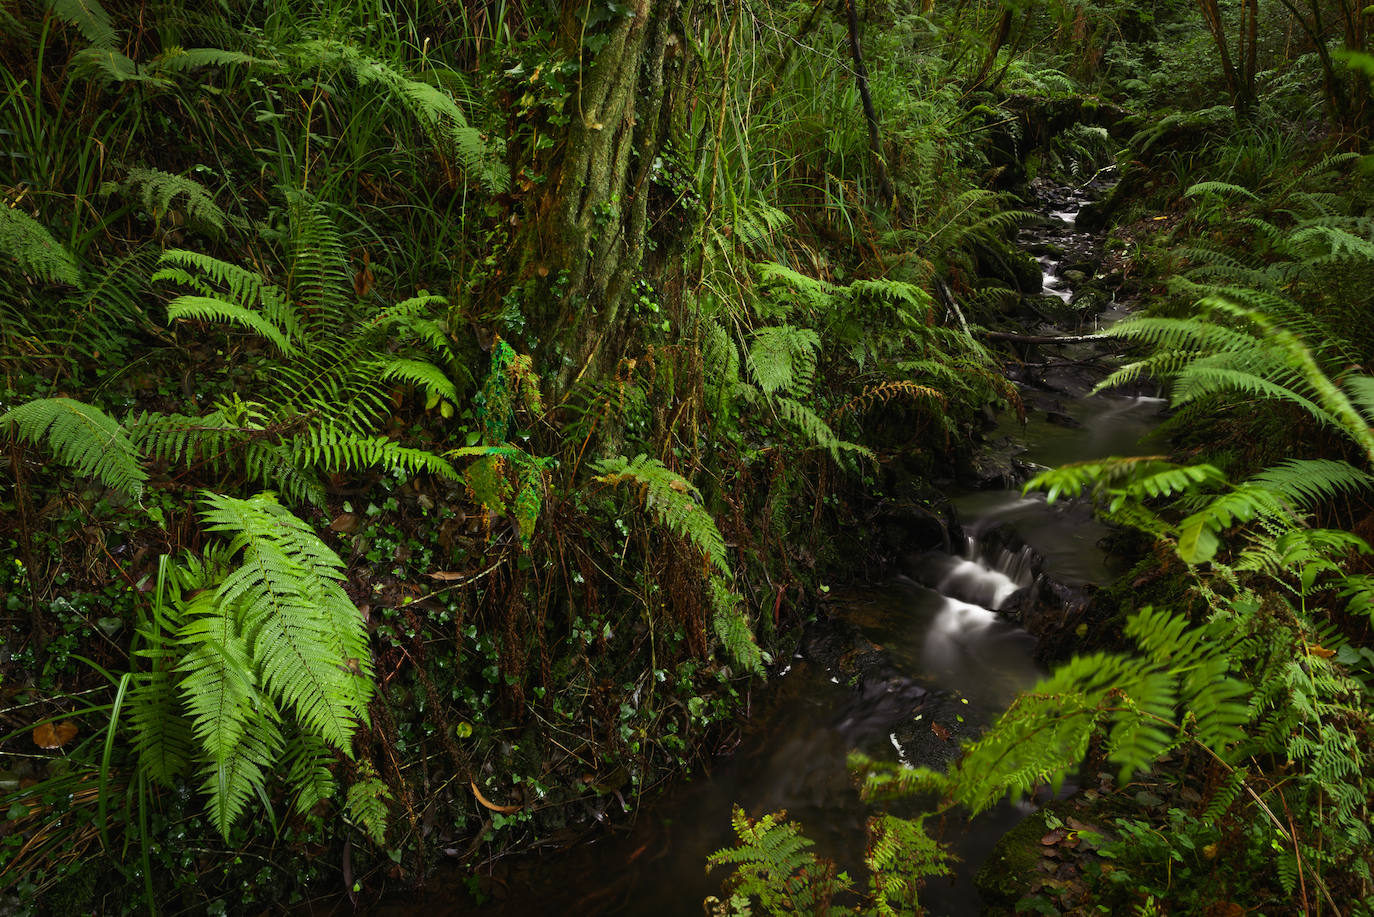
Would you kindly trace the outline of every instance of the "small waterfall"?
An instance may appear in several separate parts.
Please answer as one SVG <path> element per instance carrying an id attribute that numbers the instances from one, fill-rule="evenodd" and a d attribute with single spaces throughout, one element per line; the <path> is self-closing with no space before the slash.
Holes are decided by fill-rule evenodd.
<path id="1" fill-rule="evenodd" d="M 1067 304 L 1075 293 L 1068 285 L 1066 281 L 1058 275 L 1058 263 L 1042 256 L 1039 260 L 1042 268 L 1042 294 L 1056 296 Z"/>
<path id="2" fill-rule="evenodd" d="M 916 564 L 916 579 L 942 595 L 957 602 L 981 607 L 991 613 L 999 609 L 1015 592 L 1032 584 L 1035 574 L 1035 554 L 1028 546 L 1014 549 L 1005 546 L 985 547 L 976 534 L 966 535 L 964 549 L 960 556 L 932 552 L 924 556 Z"/>

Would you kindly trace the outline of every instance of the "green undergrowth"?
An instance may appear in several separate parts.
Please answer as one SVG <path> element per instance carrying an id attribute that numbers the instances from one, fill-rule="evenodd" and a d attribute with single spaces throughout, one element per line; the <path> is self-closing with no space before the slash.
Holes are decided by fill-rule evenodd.
<path id="1" fill-rule="evenodd" d="M 1077 653 L 1026 693 L 944 773 L 860 759 L 853 766 L 876 813 L 932 796 L 940 801 L 910 825 L 1073 783 L 1077 788 L 1008 835 L 979 881 L 997 914 L 1366 914 L 1374 912 L 1374 865 L 1369 856 L 1371 685 L 1370 563 L 1372 446 L 1368 275 L 1374 261 L 1368 131 L 1369 59 L 1360 28 L 1333 29 L 1311 42 L 1317 7 L 1202 4 L 1126 12 L 1101 3 L 1078 8 L 1072 25 L 1081 42 L 1057 62 L 1126 110 L 1113 128 L 1122 180 L 1090 217 L 1112 220 L 1103 280 L 1142 301 L 1137 313 L 1101 333 L 1123 351 L 1122 365 L 1100 388 L 1158 386 L 1171 402 L 1163 455 L 1096 460 L 1045 471 L 1026 486 L 1050 499 L 1085 497 L 1140 558 L 1132 570 L 1095 598 Z M 1284 49 L 1263 39 L 1290 25 L 1309 38 Z M 750 906 L 771 901 L 738 872 L 731 888 L 755 888 Z M 873 896 L 865 912 L 886 912 Z M 742 848 L 760 846 L 740 832 Z"/>
<path id="2" fill-rule="evenodd" d="M 904 5 L 863 26 L 886 155 L 874 159 L 842 19 L 780 4 L 704 4 L 665 15 L 619 103 L 659 98 L 662 130 L 626 141 L 589 195 L 577 229 L 601 262 L 578 274 L 582 252 L 552 233 L 579 149 L 654 120 L 644 109 L 595 122 L 584 106 L 643 19 L 618 3 L 569 8 L 224 4 L 211 11 L 24 0 L 0 11 L 0 423 L 7 467 L 0 674 L 1 901 L 14 913 L 260 913 L 343 892 L 358 902 L 416 887 L 444 859 L 474 864 L 633 813 L 656 787 L 707 758 L 810 614 L 815 593 L 903 535 L 871 531 L 874 506 L 929 501 L 926 479 L 955 461 L 989 403 L 1016 407 L 1016 395 L 978 333 L 1015 295 L 980 271 L 980 251 L 1001 250 L 1026 215 L 1011 195 L 981 187 L 1001 97 L 943 72 L 944 33 Z M 879 893 L 904 901 L 895 822 Z M 1018 71 L 1060 95 L 1073 87 Z M 790 32 L 823 53 L 795 54 Z"/>

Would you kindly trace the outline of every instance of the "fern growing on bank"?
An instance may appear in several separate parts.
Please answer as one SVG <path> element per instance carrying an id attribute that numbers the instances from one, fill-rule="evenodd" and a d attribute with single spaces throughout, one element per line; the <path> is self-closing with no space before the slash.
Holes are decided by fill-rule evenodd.
<path id="1" fill-rule="evenodd" d="M 70 466 L 79 474 L 95 478 L 106 486 L 136 500 L 141 497 L 148 475 L 142 466 L 140 453 L 122 426 L 98 408 L 69 398 L 34 399 L 0 414 L 0 424 L 13 424 L 19 438 L 35 443 L 43 443 L 52 449 L 62 463 Z"/>
<path id="2" fill-rule="evenodd" d="M 1020 796 L 1046 784 L 1057 788 L 1084 758 L 1093 737 L 1102 738 L 1106 759 L 1116 764 L 1122 781 L 1152 764 L 1161 754 L 1183 741 L 1199 743 L 1225 759 L 1246 736 L 1245 726 L 1253 716 L 1247 700 L 1250 688 L 1232 675 L 1231 645 L 1235 638 L 1220 624 L 1189 627 L 1185 619 L 1167 612 L 1147 608 L 1129 618 L 1125 633 L 1137 641 L 1143 655 L 1100 653 L 1075 658 L 1019 697 L 988 732 L 972 744 L 948 778 L 953 799 L 977 814 L 1007 795 Z M 928 774 L 870 776 L 875 791 L 882 783 L 930 780 Z"/>
<path id="3" fill-rule="evenodd" d="M 801 833 L 802 825 L 786 819 L 785 810 L 750 819 L 738 805 L 732 808 L 731 823 L 736 835 L 736 845 L 715 851 L 707 858 L 707 871 L 722 866 L 734 867 L 722 886 L 727 899 L 708 913 L 741 916 L 756 913 L 755 906 L 768 914 L 821 914 L 890 917 L 919 912 L 918 890 L 927 878 L 949 874 L 948 857 L 925 832 L 921 821 L 882 814 L 868 820 L 869 846 L 864 861 L 869 873 L 869 895 L 863 906 L 853 908 L 835 904 L 836 896 L 857 891 L 847 873 L 837 871 L 835 863 L 812 852 L 813 842 Z"/>
<path id="4" fill-rule="evenodd" d="M 1305 514 L 1336 497 L 1374 488 L 1374 476 L 1345 462 L 1323 459 L 1289 460 L 1265 470 L 1238 484 L 1232 484 L 1220 470 L 1209 464 L 1182 466 L 1155 457 L 1137 457 L 1068 464 L 1039 474 L 1025 485 L 1022 491 L 1044 490 L 1049 502 L 1090 492 L 1105 518 L 1172 541 L 1184 561 L 1195 564 L 1210 561 L 1219 549 L 1221 533 L 1235 525 L 1259 521 L 1273 534 L 1288 533 L 1294 537 L 1306 529 Z M 1170 507 L 1177 522 L 1166 519 L 1152 504 Z"/>
<path id="5" fill-rule="evenodd" d="M 455 359 L 447 338 L 430 313 L 446 301 L 425 293 L 380 310 L 364 307 L 353 288 L 341 237 L 321 205 L 298 195 L 292 197 L 288 282 L 282 287 L 255 272 L 194 251 L 175 250 L 165 253 L 155 279 L 192 289 L 168 303 L 169 321 L 223 323 L 269 343 L 274 357 L 258 363 L 264 394 L 249 413 L 220 409 L 204 418 L 173 416 L 140 417 L 137 426 L 151 451 L 163 457 L 219 456 L 226 441 L 237 439 L 245 470 L 263 485 L 276 488 L 293 500 L 321 501 L 318 473 L 357 471 L 380 465 L 434 473 L 454 480 L 456 473 L 440 456 L 392 443 L 374 432 L 392 412 L 390 394 L 395 387 L 414 387 L 432 403 L 456 404 L 459 395 L 449 375 L 434 359 L 452 365 Z M 196 446 L 192 441 L 201 433 L 206 441 Z"/>
<path id="6" fill-rule="evenodd" d="M 74 256 L 50 234 L 41 223 L 15 207 L 0 204 L 0 248 L 17 261 L 20 269 L 51 283 L 59 283 L 77 287 L 81 286 L 81 272 Z"/>
<path id="7" fill-rule="evenodd" d="M 226 836 L 253 796 L 266 800 L 273 772 L 289 760 L 298 811 L 307 811 L 334 790 L 328 764 L 335 754 L 351 758 L 353 735 L 365 723 L 373 689 L 371 655 L 362 615 L 340 586 L 345 566 L 308 526 L 265 493 L 244 500 L 208 493 L 201 515 L 208 531 L 223 538 L 201 558 L 187 557 L 172 575 L 168 600 L 141 629 L 147 648 L 137 654 L 150 664 L 129 698 L 139 764 L 152 779 L 167 785 L 191 768 L 200 773 L 214 825 Z M 375 812 L 363 814 L 375 824 Z"/>
<path id="8" fill-rule="evenodd" d="M 113 25 L 109 14 L 98 0 L 49 0 L 47 7 L 57 17 L 75 26 L 82 36 L 95 47 L 113 49 L 117 43 L 119 36 Z"/>
<path id="9" fill-rule="evenodd" d="M 291 46 L 284 51 L 299 69 L 332 68 L 348 72 L 361 86 L 375 86 L 384 90 L 414 116 L 443 152 L 455 154 L 464 168 L 493 193 L 504 191 L 509 182 L 508 169 L 502 161 L 498 150 L 490 149 L 481 132 L 469 125 L 463 110 L 446 90 L 403 74 L 387 63 L 366 53 L 355 45 L 333 39 L 315 39 Z"/>
<path id="10" fill-rule="evenodd" d="M 660 461 L 641 454 L 630 460 L 620 456 L 601 460 L 596 465 L 596 481 L 613 486 L 627 484 L 638 488 L 645 507 L 668 530 L 685 539 L 701 553 L 706 563 L 706 592 L 714 609 L 714 629 L 728 652 L 745 670 L 763 675 L 763 659 L 738 595 L 730 585 L 731 573 L 724 540 L 712 516 L 700 505 L 701 493 L 680 475 L 663 465 Z"/>
<path id="11" fill-rule="evenodd" d="M 734 806 L 731 822 L 738 839 L 737 845 L 715 851 L 707 859 L 707 871 L 718 866 L 733 866 L 734 870 L 726 882 L 729 898 L 724 914 L 741 915 L 753 913 L 753 901 L 765 913 L 771 915 L 797 914 L 848 913 L 848 909 L 837 909 L 831 904 L 836 895 L 851 888 L 852 883 L 847 873 L 837 872 L 834 863 L 820 858 L 810 849 L 815 844 L 800 833 L 801 825 L 786 820 L 786 812 L 769 813 L 756 820 L 748 817 L 740 807 Z"/>
<path id="12" fill-rule="evenodd" d="M 156 222 L 174 212 L 174 201 L 180 199 L 182 213 L 192 222 L 222 237 L 231 219 L 219 206 L 205 186 L 191 178 L 150 168 L 132 168 L 123 182 L 109 184 L 101 189 L 103 194 L 119 192 L 135 195 Z"/>

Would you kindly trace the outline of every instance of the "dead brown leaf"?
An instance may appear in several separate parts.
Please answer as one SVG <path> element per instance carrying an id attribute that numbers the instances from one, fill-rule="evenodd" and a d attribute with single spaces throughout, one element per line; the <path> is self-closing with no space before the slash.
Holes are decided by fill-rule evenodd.
<path id="1" fill-rule="evenodd" d="M 521 809 L 522 805 L 499 805 L 492 802 L 485 797 L 477 786 L 475 782 L 470 781 L 470 787 L 476 799 L 481 805 L 490 810 L 502 814 L 511 814 Z"/>
<path id="2" fill-rule="evenodd" d="M 33 731 L 33 740 L 38 747 L 51 750 L 61 748 L 70 742 L 77 736 L 78 728 L 75 723 L 68 721 L 58 723 L 44 722 L 36 726 Z"/>

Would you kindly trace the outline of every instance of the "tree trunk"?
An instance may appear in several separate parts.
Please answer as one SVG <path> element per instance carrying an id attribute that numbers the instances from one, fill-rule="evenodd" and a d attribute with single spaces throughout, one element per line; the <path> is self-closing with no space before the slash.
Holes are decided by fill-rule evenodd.
<path id="1" fill-rule="evenodd" d="M 1199 8 L 1218 51 L 1228 92 L 1237 116 L 1246 116 L 1253 102 L 1258 60 L 1257 24 L 1259 15 L 1258 0 L 1241 0 L 1240 15 L 1236 37 L 1236 54 L 1233 60 L 1228 47 L 1225 27 L 1218 0 L 1197 0 Z"/>
<path id="2" fill-rule="evenodd" d="M 862 54 L 858 30 L 856 0 L 845 0 L 849 40 L 855 75 L 868 130 L 869 144 L 874 163 L 874 168 L 878 184 L 879 195 L 884 205 L 894 209 L 896 204 L 895 193 L 888 173 L 878 119 L 871 95 L 868 75 Z"/>
<path id="3" fill-rule="evenodd" d="M 990 76 L 999 52 L 1010 36 L 1013 19 L 1013 9 L 1008 6 L 1003 9 L 989 41 L 988 47 L 978 71 L 968 85 L 969 92 L 980 89 Z"/>
<path id="4" fill-rule="evenodd" d="M 1199 7 L 1219 55 L 1228 92 L 1234 104 L 1240 93 L 1240 85 L 1237 70 L 1231 58 L 1225 32 L 1222 16 L 1217 0 L 1198 0 Z"/>
<path id="5" fill-rule="evenodd" d="M 581 61 L 580 79 L 565 102 L 566 132 L 545 172 L 544 191 L 527 213 L 513 246 L 514 275 L 525 320 L 526 345 L 537 355 L 540 372 L 551 379 L 554 393 L 563 392 L 590 367 L 608 357 L 602 346 L 617 342 L 623 322 L 622 305 L 642 265 L 646 247 L 650 175 L 666 138 L 672 108 L 664 71 L 679 64 L 681 41 L 671 28 L 677 0 L 636 0 L 630 12 L 592 30 L 579 17 L 588 8 L 581 2 L 564 2 L 561 24 L 562 41 L 568 56 Z"/>

